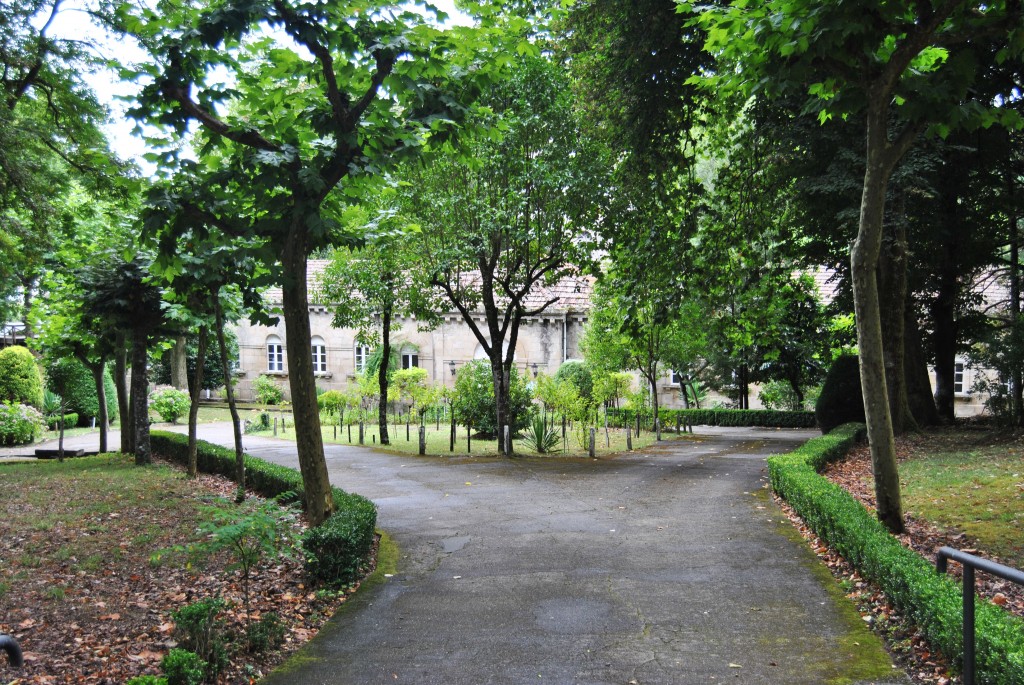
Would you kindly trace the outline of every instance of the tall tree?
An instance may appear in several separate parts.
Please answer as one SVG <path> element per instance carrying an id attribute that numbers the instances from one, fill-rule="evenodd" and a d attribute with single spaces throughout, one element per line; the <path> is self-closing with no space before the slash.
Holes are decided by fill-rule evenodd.
<path id="1" fill-rule="evenodd" d="M 499 451 L 505 453 L 502 429 L 509 424 L 509 397 L 511 373 L 520 326 L 525 317 L 540 315 L 558 299 L 536 302 L 529 299 L 536 286 L 558 280 L 577 271 L 589 260 L 592 235 L 602 216 L 604 167 L 601 152 L 584 136 L 573 111 L 567 83 L 560 67 L 539 56 L 520 59 L 508 81 L 493 86 L 483 99 L 494 113 L 481 123 L 501 133 L 467 142 L 468 158 L 450 149 L 439 153 L 414 181 L 413 209 L 422 226 L 422 259 L 431 273 L 431 283 L 442 290 L 461 315 L 489 359 L 495 388 Z M 483 327 L 477 317 L 482 308 Z"/>
<path id="2" fill-rule="evenodd" d="M 872 455 L 878 518 L 893 532 L 902 532 L 904 526 L 885 371 L 878 274 L 883 237 L 886 192 L 893 170 L 924 130 L 944 132 L 961 125 L 1017 124 L 1021 118 L 994 100 L 973 100 L 971 88 L 980 76 L 977 66 L 995 60 L 1020 60 L 1024 39 L 1020 31 L 1021 7 L 1016 1 L 978 3 L 959 0 L 857 4 L 835 3 L 823 5 L 805 0 L 772 0 L 760 3 L 737 0 L 721 7 L 681 3 L 682 8 L 697 12 L 697 22 L 708 31 L 707 49 L 723 61 L 708 81 L 715 89 L 748 93 L 766 91 L 769 95 L 804 94 L 804 110 L 824 118 L 860 112 L 866 120 L 865 164 L 857 237 L 850 251 L 865 410 Z"/>
<path id="3" fill-rule="evenodd" d="M 387 190 L 378 199 L 375 207 L 360 212 L 359 220 L 372 234 L 365 248 L 357 251 L 342 247 L 333 253 L 331 263 L 320 276 L 320 301 L 333 308 L 332 326 L 356 328 L 356 339 L 363 345 L 378 345 L 382 347 L 380 364 L 377 370 L 379 394 L 378 409 L 379 440 L 382 445 L 390 444 L 387 418 L 388 388 L 391 375 L 392 341 L 397 319 L 415 320 L 417 327 L 422 330 L 434 327 L 443 304 L 435 289 L 426 283 L 416 249 L 418 236 L 401 232 L 408 229 L 394 207 L 394 190 Z"/>
<path id="4" fill-rule="evenodd" d="M 315 525 L 330 515 L 334 508 L 323 449 L 311 356 L 306 261 L 310 253 L 340 238 L 331 208 L 339 200 L 336 189 L 358 196 L 358 179 L 376 174 L 396 156 L 415 151 L 429 135 L 440 136 L 463 116 L 474 91 L 473 79 L 487 77 L 489 69 L 470 69 L 474 52 L 486 46 L 483 33 L 470 28 L 437 29 L 422 14 L 380 0 L 302 3 L 280 0 L 264 3 L 225 0 L 210 8 L 180 7 L 163 16 L 145 9 L 138 17 L 124 4 L 119 16 L 122 28 L 138 37 L 154 58 L 144 70 L 153 81 L 144 89 L 136 117 L 169 126 L 182 136 L 193 123 L 202 128 L 203 184 L 216 201 L 197 204 L 180 195 L 164 210 L 191 217 L 191 222 L 215 226 L 228 236 L 249 238 L 257 257 L 276 272 L 282 291 L 290 382 L 299 457 L 308 514 Z M 224 69 L 234 81 L 228 88 L 217 81 Z"/>

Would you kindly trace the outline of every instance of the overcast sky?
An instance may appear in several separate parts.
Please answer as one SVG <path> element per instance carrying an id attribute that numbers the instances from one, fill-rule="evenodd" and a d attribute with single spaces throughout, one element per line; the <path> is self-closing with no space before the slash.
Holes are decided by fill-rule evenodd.
<path id="1" fill-rule="evenodd" d="M 111 110 L 110 123 L 105 128 L 112 147 L 121 158 L 134 161 L 146 172 L 152 172 L 152 166 L 141 158 L 147 150 L 145 141 L 131 133 L 135 127 L 135 121 L 128 118 L 125 113 L 132 105 L 131 99 L 137 94 L 141 86 L 135 83 L 122 81 L 114 71 L 104 70 L 95 73 L 85 74 L 84 79 L 93 89 L 102 103 L 107 105 Z M 124 63 L 138 62 L 145 59 L 145 53 L 131 42 L 111 40 L 103 37 L 95 26 L 81 10 L 82 4 L 73 0 L 66 0 L 61 6 L 61 11 L 48 33 L 55 37 L 74 39 L 88 39 L 97 45 L 101 55 L 105 58 L 115 58 Z M 434 0 L 434 4 L 442 11 L 449 15 L 449 23 L 468 23 L 468 18 L 454 8 L 454 0 Z"/>

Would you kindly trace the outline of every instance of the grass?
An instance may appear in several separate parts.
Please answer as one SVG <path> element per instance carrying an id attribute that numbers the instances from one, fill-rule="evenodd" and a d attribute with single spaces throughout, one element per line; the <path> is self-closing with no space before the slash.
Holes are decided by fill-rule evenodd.
<path id="1" fill-rule="evenodd" d="M 1024 537 L 1020 532 L 1024 522 L 1024 450 L 1018 442 L 976 446 L 969 446 L 965 449 L 940 441 L 932 447 L 919 450 L 900 465 L 906 510 L 915 516 L 944 527 L 957 529 L 976 541 L 984 549 L 1003 558 L 1009 565 L 1024 568 Z"/>
<path id="2" fill-rule="evenodd" d="M 438 431 L 436 423 L 426 423 L 426 454 L 435 456 L 456 455 L 492 456 L 498 454 L 496 439 L 472 437 L 471 452 L 467 450 L 466 429 L 458 426 L 454 451 L 450 451 L 450 426 L 442 422 Z M 407 437 L 406 423 L 388 424 L 390 445 L 380 446 L 378 427 L 376 421 L 364 424 L 364 445 L 397 453 L 418 454 L 418 427 L 415 423 L 409 426 Z M 358 445 L 358 425 L 335 427 L 330 417 L 321 417 L 324 444 L 349 444 Z M 597 431 L 595 438 L 595 454 L 605 456 L 626 451 L 627 447 L 625 430 L 610 428 L 606 439 L 603 428 Z M 551 456 L 583 457 L 589 453 L 583 445 L 575 431 L 568 429 L 564 449 L 561 443 Z M 276 437 L 294 440 L 294 423 L 291 413 L 271 413 L 271 422 L 276 417 L 285 419 L 283 423 L 279 422 Z M 642 431 L 640 437 L 632 436 L 632 447 L 637 450 L 655 443 L 654 433 Z M 537 454 L 526 447 L 522 440 L 515 440 L 513 450 L 520 454 Z M 275 434 L 272 429 L 255 434 L 267 436 Z M 668 438 L 673 435 L 669 433 L 662 436 Z M 351 427 L 351 442 L 348 436 Z"/>

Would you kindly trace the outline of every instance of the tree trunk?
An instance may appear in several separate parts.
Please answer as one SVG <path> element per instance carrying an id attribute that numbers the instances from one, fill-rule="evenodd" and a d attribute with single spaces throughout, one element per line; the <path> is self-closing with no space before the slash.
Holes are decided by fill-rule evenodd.
<path id="1" fill-rule="evenodd" d="M 224 319 L 219 297 L 219 292 L 215 290 L 211 292 L 214 302 L 216 335 L 220 353 L 222 373 L 225 380 L 225 392 L 228 402 L 230 414 L 232 418 L 236 465 L 235 479 L 238 486 L 236 501 L 245 497 L 246 478 L 241 426 L 241 421 L 237 409 L 233 386 L 234 380 L 230 372 L 227 348 L 224 332 Z"/>
<path id="2" fill-rule="evenodd" d="M 108 418 L 106 398 L 106 392 L 104 383 L 105 361 L 100 361 L 93 364 L 87 364 L 87 368 L 91 371 L 96 389 L 98 401 L 98 413 L 97 420 L 100 428 L 99 441 L 99 449 L 100 453 L 106 453 L 108 450 Z"/>
<path id="3" fill-rule="evenodd" d="M 950 253 L 956 248 L 952 243 L 944 247 L 946 255 L 938 277 L 938 289 L 930 304 L 930 311 L 934 329 L 931 339 L 935 357 L 935 384 L 934 399 L 939 419 L 944 422 L 953 423 L 955 419 L 955 389 L 956 342 L 958 334 L 955 311 L 959 288 L 957 275 L 954 266 L 955 261 Z"/>
<path id="4" fill-rule="evenodd" d="M 918 426 L 930 426 L 938 423 L 938 416 L 932 394 L 927 362 L 923 349 L 917 311 L 909 299 L 905 308 L 905 334 L 904 373 L 906 381 L 908 402 L 913 417 Z"/>
<path id="5" fill-rule="evenodd" d="M 170 381 L 172 386 L 188 393 L 187 351 L 185 335 L 180 335 L 175 338 L 174 345 L 171 350 L 170 369 Z M 198 365 L 202 364 L 202 357 L 199 357 Z"/>
<path id="6" fill-rule="evenodd" d="M 135 465 L 150 465 L 152 460 L 150 441 L 148 402 L 148 332 L 142 329 L 136 329 L 133 333 L 131 381 L 131 403 L 134 439 Z"/>
<path id="7" fill-rule="evenodd" d="M 285 276 L 282 281 L 282 305 L 286 328 L 288 370 L 294 419 L 297 454 L 303 481 L 306 511 L 311 526 L 319 525 L 334 512 L 334 502 L 324 453 L 313 371 L 307 285 L 307 213 L 301 211 L 294 221 L 282 257 L 282 264 Z"/>
<path id="8" fill-rule="evenodd" d="M 1007 170 L 1008 222 L 1010 245 L 1009 265 L 1010 295 L 1009 312 L 1011 329 L 1013 333 L 1012 340 L 1018 340 L 1021 312 L 1018 218 L 1015 197 L 1016 179 L 1012 164 Z M 1024 425 L 1024 377 L 1019 364 L 1014 364 L 1011 368 L 1009 383 L 1013 420 L 1013 425 L 1019 427 Z"/>
<path id="9" fill-rule="evenodd" d="M 378 406 L 378 426 L 381 445 L 390 445 L 387 421 L 388 389 L 388 375 L 390 363 L 391 347 L 390 339 L 392 310 L 391 306 L 385 306 L 382 315 L 382 356 L 378 374 L 379 401 Z"/>
<path id="10" fill-rule="evenodd" d="M 123 454 L 133 453 L 133 433 L 131 420 L 130 399 L 127 384 L 127 341 L 124 333 L 118 332 L 116 336 L 114 380 L 118 403 L 120 431 L 120 449 Z"/>
<path id="11" fill-rule="evenodd" d="M 868 435 L 872 457 L 878 518 L 893 532 L 903 532 L 904 526 L 894 439 L 887 390 L 877 274 L 883 226 L 886 185 L 894 163 L 886 159 L 888 150 L 886 103 L 879 103 L 880 98 L 872 98 L 867 119 L 866 167 L 861 205 L 858 235 L 851 248 L 851 268 L 860 359 L 860 372 Z"/>
<path id="12" fill-rule="evenodd" d="M 894 435 L 917 430 L 908 399 L 904 360 L 905 342 L 905 312 L 907 293 L 906 252 L 907 254 L 905 223 L 898 218 L 882 228 L 885 235 L 882 241 L 877 266 L 877 282 L 881 320 L 886 386 Z"/>
<path id="13" fill-rule="evenodd" d="M 509 385 L 508 376 L 502 358 L 502 345 L 500 341 L 491 348 L 491 362 L 492 376 L 495 394 L 496 414 L 496 438 L 499 454 L 506 455 L 506 447 L 504 441 L 504 426 L 508 425 Z"/>
<path id="14" fill-rule="evenodd" d="M 204 365 L 201 361 L 205 359 L 208 339 L 208 329 L 207 325 L 202 325 L 199 331 L 197 364 L 195 369 L 190 396 L 190 406 L 188 422 L 188 455 L 187 472 L 189 477 L 195 478 L 197 474 L 197 420 L 204 373 Z"/>

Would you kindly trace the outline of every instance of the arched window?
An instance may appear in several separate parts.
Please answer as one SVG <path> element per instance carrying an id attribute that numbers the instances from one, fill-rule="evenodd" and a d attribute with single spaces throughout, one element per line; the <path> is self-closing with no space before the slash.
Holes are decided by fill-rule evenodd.
<path id="1" fill-rule="evenodd" d="M 319 336 L 313 336 L 311 339 L 311 348 L 314 373 L 327 373 L 327 359 L 326 344 L 323 338 Z"/>
<path id="2" fill-rule="evenodd" d="M 266 345 L 267 347 L 267 369 L 271 372 L 284 372 L 283 342 L 277 335 L 271 335 L 267 337 Z"/>

